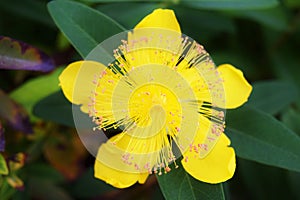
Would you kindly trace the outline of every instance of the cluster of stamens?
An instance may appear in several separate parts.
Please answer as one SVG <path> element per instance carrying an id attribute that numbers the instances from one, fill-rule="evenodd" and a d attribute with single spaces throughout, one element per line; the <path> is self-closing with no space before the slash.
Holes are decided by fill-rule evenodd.
<path id="1" fill-rule="evenodd" d="M 191 151 L 199 154 L 203 151 L 205 155 L 211 150 L 219 136 L 224 132 L 224 111 L 218 108 L 225 104 L 222 88 L 218 86 L 223 82 L 208 54 L 202 46 L 186 37 L 182 37 L 177 35 L 171 38 L 163 35 L 155 35 L 139 37 L 134 37 L 134 33 L 130 33 L 131 39 L 121 41 L 121 45 L 113 51 L 114 61 L 109 64 L 106 70 L 96 75 L 92 81 L 97 90 L 91 92 L 89 107 L 89 115 L 96 125 L 94 130 L 103 130 L 120 128 L 122 132 L 109 140 L 117 149 L 121 149 L 120 157 L 121 163 L 130 167 L 134 171 L 162 174 L 172 171 L 168 164 L 173 163 L 177 169 L 176 159 L 186 151 Z M 198 128 L 198 124 L 190 121 L 189 116 L 183 113 L 191 113 L 195 116 L 201 115 L 210 120 L 212 124 L 210 130 L 203 142 L 196 145 L 193 141 L 197 132 L 189 133 L 183 133 L 190 126 L 195 126 L 193 130 Z M 125 135 L 132 137 L 126 148 L 119 144 Z M 176 147 L 180 153 L 173 153 Z M 140 155 L 139 151 L 144 151 L 145 155 Z M 188 163 L 188 156 L 183 160 Z"/>

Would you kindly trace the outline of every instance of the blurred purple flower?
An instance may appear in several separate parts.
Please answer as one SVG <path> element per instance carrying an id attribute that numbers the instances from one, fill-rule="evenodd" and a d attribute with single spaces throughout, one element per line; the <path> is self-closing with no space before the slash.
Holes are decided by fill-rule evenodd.
<path id="1" fill-rule="evenodd" d="M 29 118 L 25 110 L 18 104 L 11 99 L 1 90 L 0 91 L 0 118 L 7 121 L 7 123 L 17 131 L 21 131 L 25 133 L 32 133 L 32 128 L 29 121 Z"/>
<path id="2" fill-rule="evenodd" d="M 46 72 L 50 71 L 54 69 L 54 61 L 50 57 L 40 50 L 30 45 L 20 41 L 4 36 L 0 36 L 0 69 L 23 70 L 29 70 Z"/>
<path id="3" fill-rule="evenodd" d="M 4 130 L 0 121 L 0 152 L 3 152 L 5 149 L 5 141 L 4 134 Z"/>

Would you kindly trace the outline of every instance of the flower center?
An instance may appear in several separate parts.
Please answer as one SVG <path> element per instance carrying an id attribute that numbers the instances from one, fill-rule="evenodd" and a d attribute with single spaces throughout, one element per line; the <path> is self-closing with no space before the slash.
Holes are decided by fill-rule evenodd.
<path id="1" fill-rule="evenodd" d="M 156 83 L 150 83 L 141 86 L 134 90 L 132 94 L 129 99 L 129 117 L 134 120 L 136 130 L 134 132 L 128 131 L 128 135 L 129 134 L 136 137 L 142 137 L 142 138 L 154 136 L 164 129 L 168 128 L 175 129 L 175 125 L 179 128 L 180 124 L 181 108 L 176 96 L 168 89 L 164 86 Z"/>

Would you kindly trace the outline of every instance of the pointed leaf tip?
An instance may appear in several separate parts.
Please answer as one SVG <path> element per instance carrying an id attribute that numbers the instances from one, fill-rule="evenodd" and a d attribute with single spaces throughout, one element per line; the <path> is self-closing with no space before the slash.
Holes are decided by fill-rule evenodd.
<path id="1" fill-rule="evenodd" d="M 65 1 L 62 0 L 58 1 L 51 1 L 48 5 L 48 9 L 50 14 L 57 26 L 62 32 L 78 52 L 83 58 L 87 56 L 96 46 L 106 39 L 112 36 L 121 32 L 125 31 L 125 28 L 123 27 L 114 20 L 104 14 L 81 3 L 72 1 Z"/>

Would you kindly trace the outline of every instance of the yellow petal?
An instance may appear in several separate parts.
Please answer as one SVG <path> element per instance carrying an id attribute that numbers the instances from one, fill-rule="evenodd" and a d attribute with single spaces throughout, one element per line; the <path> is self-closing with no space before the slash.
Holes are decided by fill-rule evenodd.
<path id="1" fill-rule="evenodd" d="M 174 55 L 178 50 L 179 46 L 181 43 L 181 38 L 180 40 L 181 32 L 180 27 L 173 11 L 166 9 L 155 9 L 152 13 L 148 15 L 143 19 L 135 26 L 134 31 L 128 33 L 128 45 L 130 48 L 130 52 L 126 53 L 126 62 L 130 62 L 129 63 L 131 67 L 138 67 L 149 63 L 154 64 L 161 64 L 165 65 L 168 63 L 173 66 L 175 65 L 179 55 Z"/>
<path id="2" fill-rule="evenodd" d="M 131 173 L 114 169 L 107 166 L 101 162 L 97 159 L 96 159 L 94 167 L 94 176 L 99 179 L 100 179 L 113 186 L 117 188 L 125 188 L 130 186 L 138 182 L 142 184 L 145 183 L 146 180 L 149 174 L 147 173 Z"/>
<path id="3" fill-rule="evenodd" d="M 152 12 L 152 13 L 148 15 L 139 22 L 135 27 L 135 29 L 142 28 L 158 28 L 169 29 L 174 31 L 181 32 L 180 27 L 180 26 L 173 11 L 168 9 L 157 9 Z"/>
<path id="4" fill-rule="evenodd" d="M 93 76 L 100 74 L 106 67 L 100 63 L 92 61 L 79 61 L 70 64 L 64 70 L 59 77 L 60 85 L 64 94 L 68 100 L 74 104 L 80 104 L 84 105 L 80 108 L 85 112 L 87 112 L 87 104 L 91 102 L 90 97 L 93 91 L 95 91 L 96 85 L 93 81 L 96 78 Z"/>
<path id="5" fill-rule="evenodd" d="M 229 109 L 235 108 L 240 106 L 246 102 L 252 90 L 252 87 L 247 81 L 244 77 L 242 71 L 236 68 L 229 64 L 222 64 L 224 65 L 220 65 L 217 69 L 220 74 L 220 75 L 223 80 L 226 99 L 226 103 L 225 107 Z"/>
<path id="6" fill-rule="evenodd" d="M 163 143 L 162 139 L 158 140 L 156 135 L 150 138 L 135 138 L 123 132 L 111 138 L 105 143 L 101 145 L 98 151 L 97 156 L 97 160 L 105 165 L 128 174 L 142 174 L 147 173 L 148 175 L 150 169 L 156 164 L 159 156 L 159 151 L 162 147 L 156 144 L 160 142 Z"/>
<path id="7" fill-rule="evenodd" d="M 235 169 L 235 153 L 233 148 L 229 147 L 230 141 L 225 134 L 222 134 L 219 139 L 217 143 L 210 153 L 205 157 L 201 159 L 198 152 L 190 151 L 185 152 L 183 156 L 182 164 L 185 170 L 192 176 L 196 179 L 204 182 L 211 183 L 218 183 L 223 182 L 229 179 L 233 176 Z"/>

